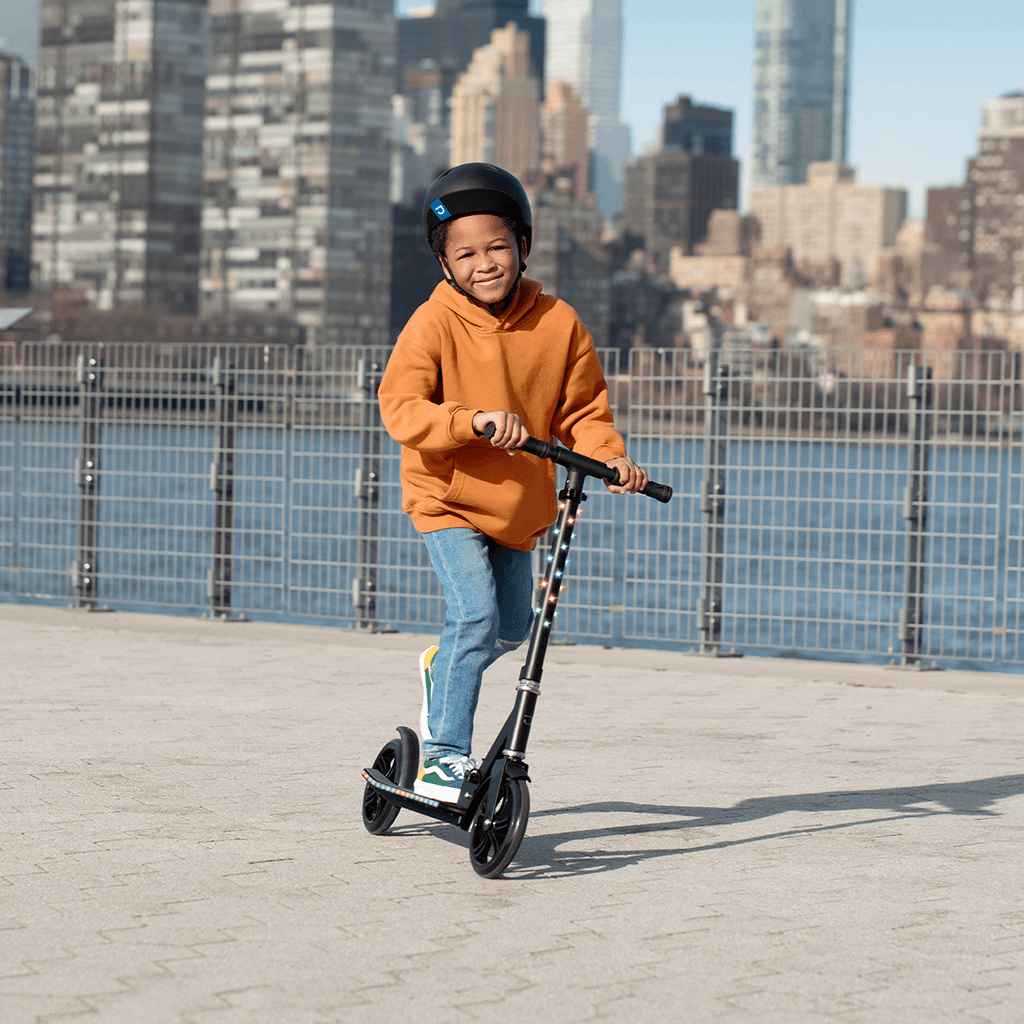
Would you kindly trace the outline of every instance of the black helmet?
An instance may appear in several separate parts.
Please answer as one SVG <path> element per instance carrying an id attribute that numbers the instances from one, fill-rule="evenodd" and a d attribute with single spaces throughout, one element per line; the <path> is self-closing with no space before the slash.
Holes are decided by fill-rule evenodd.
<path id="1" fill-rule="evenodd" d="M 465 163 L 445 171 L 432 183 L 425 196 L 422 213 L 423 224 L 428 243 L 432 229 L 449 219 L 474 214 L 493 214 L 512 219 L 525 242 L 528 255 L 532 240 L 532 214 L 530 204 L 522 185 L 514 175 L 496 166 L 485 163 Z"/>

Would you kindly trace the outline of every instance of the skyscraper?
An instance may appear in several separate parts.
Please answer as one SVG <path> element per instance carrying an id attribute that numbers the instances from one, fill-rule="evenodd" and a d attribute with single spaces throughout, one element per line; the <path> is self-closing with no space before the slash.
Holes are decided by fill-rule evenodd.
<path id="1" fill-rule="evenodd" d="M 967 174 L 962 187 L 929 189 L 927 205 L 927 240 L 929 250 L 925 284 L 953 284 L 974 290 L 994 303 L 1000 295 L 1008 303 L 1013 295 L 1018 308 L 1024 301 L 1024 91 L 1017 91 L 983 103 L 977 153 L 967 161 Z"/>
<path id="2" fill-rule="evenodd" d="M 622 21 L 621 0 L 543 0 L 543 10 L 547 23 L 546 75 L 548 80 L 565 82 L 575 90 L 590 114 L 589 143 L 593 156 L 590 177 L 598 208 L 604 217 L 615 216 L 621 208 L 623 170 L 629 155 L 629 128 L 620 121 Z"/>
<path id="3" fill-rule="evenodd" d="M 542 136 L 542 170 L 552 174 L 572 174 L 572 194 L 581 199 L 588 194 L 588 171 L 589 163 L 587 113 L 572 87 L 563 82 L 554 81 L 549 84 L 541 112 Z"/>
<path id="4" fill-rule="evenodd" d="M 726 109 L 693 105 L 689 96 L 679 96 L 674 104 L 666 105 L 661 133 L 662 144 L 657 150 L 644 153 L 626 167 L 623 206 L 623 220 L 626 231 L 643 239 L 645 248 L 656 273 L 667 275 L 671 249 L 678 247 L 687 255 L 704 239 L 711 211 L 737 207 L 739 164 L 731 155 L 732 129 L 732 112 Z"/>
<path id="5" fill-rule="evenodd" d="M 0 51 L 0 286 L 14 292 L 28 292 L 30 285 L 31 217 L 35 124 L 35 92 L 31 69 L 19 57 Z"/>
<path id="6" fill-rule="evenodd" d="M 477 50 L 491 44 L 493 30 L 505 28 L 511 23 L 527 36 L 528 68 L 543 90 L 545 55 L 545 20 L 529 14 L 529 0 L 438 0 L 433 7 L 415 8 L 397 24 L 397 90 L 403 98 L 400 116 L 396 117 L 395 132 L 399 147 L 393 191 L 399 204 L 414 207 L 435 175 L 452 164 L 448 150 L 452 91 L 459 76 L 466 72 Z"/>
<path id="7" fill-rule="evenodd" d="M 531 72 L 529 56 L 529 36 L 511 22 L 506 28 L 492 30 L 491 43 L 476 50 L 468 69 L 456 82 L 451 99 L 451 161 L 453 165 L 476 161 L 494 163 L 523 179 L 535 172 L 539 165 L 539 83 Z"/>
<path id="8" fill-rule="evenodd" d="M 389 332 L 391 105 L 394 80 L 394 21 L 392 0 L 308 4 L 301 0 L 211 0 L 211 56 L 207 88 L 203 210 L 202 307 L 207 313 L 263 312 L 287 315 L 306 327 L 306 338 L 315 343 L 386 344 Z"/>
<path id="9" fill-rule="evenodd" d="M 37 284 L 44 288 L 65 285 L 76 288 L 101 309 L 120 303 L 144 304 L 180 314 L 197 311 L 204 79 L 206 64 L 207 0 L 43 0 L 37 110 L 37 134 L 33 212 L 33 266 Z"/>
<path id="10" fill-rule="evenodd" d="M 807 167 L 812 162 L 829 161 L 843 164 L 846 160 L 847 138 L 847 105 L 853 0 L 758 0 L 756 20 L 753 153 L 753 185 L 801 184 L 807 180 Z"/>
<path id="11" fill-rule="evenodd" d="M 563 81 L 574 88 L 591 114 L 618 119 L 620 104 L 622 17 L 620 0 L 543 0 L 543 12 L 547 23 L 546 74 L 551 81 Z"/>
<path id="12" fill-rule="evenodd" d="M 695 105 L 689 96 L 683 95 L 678 97 L 676 102 L 664 107 L 664 119 L 661 131 L 661 144 L 663 149 L 679 149 L 697 154 L 706 153 L 732 155 L 732 129 L 733 115 L 731 110 L 708 106 Z"/>
<path id="13" fill-rule="evenodd" d="M 527 276 L 541 282 L 545 293 L 562 299 L 570 304 L 590 332 L 597 347 L 607 346 L 610 291 L 609 258 L 601 243 L 602 219 L 596 210 L 591 195 L 583 202 L 576 194 L 573 182 L 568 177 L 541 175 L 536 182 L 527 187 L 534 214 L 534 231 Z"/>
<path id="14" fill-rule="evenodd" d="M 467 69 L 475 51 L 490 42 L 492 31 L 513 22 L 529 36 L 529 59 L 532 72 L 543 88 L 545 77 L 545 20 L 529 15 L 529 0 L 438 0 L 431 16 L 414 16 L 399 20 L 397 30 L 398 87 L 400 92 L 420 87 L 423 78 L 408 80 L 408 73 L 433 69 L 438 85 L 442 87 L 441 102 L 447 101 L 456 76 Z"/>
<path id="15" fill-rule="evenodd" d="M 975 218 L 973 236 L 975 283 L 989 295 L 1002 290 L 1008 295 L 1017 290 L 1020 299 L 1024 301 L 1024 92 L 1018 91 L 984 103 L 978 154 L 968 162 L 968 177 L 973 186 Z"/>

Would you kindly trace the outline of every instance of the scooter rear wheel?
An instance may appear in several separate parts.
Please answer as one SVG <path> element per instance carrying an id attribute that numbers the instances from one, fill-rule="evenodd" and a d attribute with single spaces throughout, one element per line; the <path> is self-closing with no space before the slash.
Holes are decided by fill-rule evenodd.
<path id="1" fill-rule="evenodd" d="M 485 823 L 485 812 L 483 802 L 478 809 L 470 827 L 470 859 L 475 872 L 485 878 L 495 878 L 502 874 L 514 858 L 524 836 L 529 816 L 530 802 L 527 781 L 523 778 L 512 778 L 505 776 L 502 780 L 493 818 L 489 823 Z"/>
<path id="2" fill-rule="evenodd" d="M 383 746 L 371 766 L 397 786 L 406 789 L 412 788 L 418 766 L 419 746 L 416 734 L 406 727 L 398 727 L 399 737 L 391 740 Z M 364 789 L 362 808 L 363 823 L 369 834 L 380 835 L 387 831 L 396 819 L 400 808 L 390 802 L 373 786 L 367 784 Z"/>

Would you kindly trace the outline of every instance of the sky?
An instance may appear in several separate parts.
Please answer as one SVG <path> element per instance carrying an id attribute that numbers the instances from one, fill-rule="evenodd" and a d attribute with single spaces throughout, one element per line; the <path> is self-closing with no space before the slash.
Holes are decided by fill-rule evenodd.
<path id="1" fill-rule="evenodd" d="M 921 216 L 927 186 L 962 182 L 965 160 L 975 152 L 982 102 L 1024 88 L 1024 2 L 1009 0 L 854 0 L 854 8 L 848 161 L 857 168 L 859 182 L 909 189 L 911 216 Z M 663 106 L 680 94 L 734 111 L 734 154 L 741 160 L 741 182 L 745 191 L 750 154 L 755 0 L 623 0 L 624 23 L 622 119 L 631 125 L 634 152 L 655 140 Z M 35 61 L 38 52 L 38 0 L 0 0 L 0 33 L 11 50 Z M 425 0 L 396 0 L 399 14 Z M 536 10 L 542 10 L 542 0 L 530 0 Z"/>

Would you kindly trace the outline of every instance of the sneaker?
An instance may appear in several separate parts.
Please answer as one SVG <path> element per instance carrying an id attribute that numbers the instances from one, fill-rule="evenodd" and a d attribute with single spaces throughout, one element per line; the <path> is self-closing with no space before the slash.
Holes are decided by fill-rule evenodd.
<path id="1" fill-rule="evenodd" d="M 416 794 L 444 802 L 457 802 L 461 791 L 463 781 L 468 773 L 478 767 L 477 761 L 463 755 L 450 755 L 439 758 L 429 758 L 425 760 L 413 789 Z"/>
<path id="2" fill-rule="evenodd" d="M 422 652 L 419 659 L 419 670 L 423 691 L 423 699 L 420 720 L 420 734 L 422 742 L 428 742 L 433 739 L 429 729 L 429 710 L 432 686 L 432 679 L 431 664 L 439 649 L 437 645 L 433 645 Z"/>

